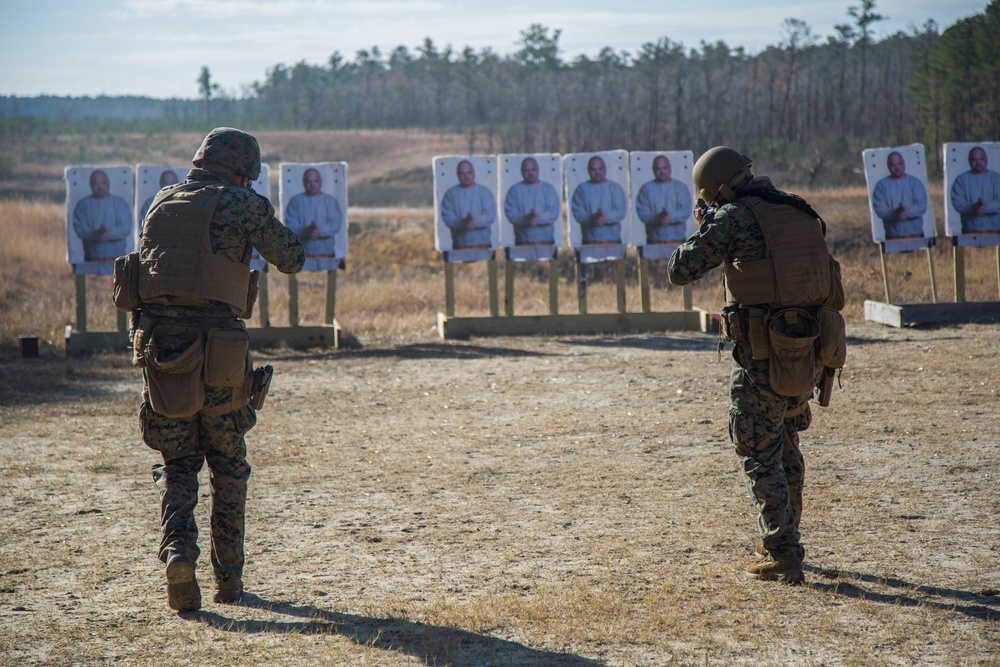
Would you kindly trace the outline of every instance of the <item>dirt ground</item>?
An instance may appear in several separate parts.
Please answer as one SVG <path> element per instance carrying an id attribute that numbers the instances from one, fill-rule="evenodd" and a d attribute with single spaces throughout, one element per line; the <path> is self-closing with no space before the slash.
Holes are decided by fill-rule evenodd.
<path id="1" fill-rule="evenodd" d="M 157 500 L 149 469 L 158 457 L 137 438 L 135 413 L 141 379 L 122 354 L 69 359 L 46 349 L 41 359 L 0 358 L 0 664 L 7 665 L 832 665 L 1000 665 L 1000 429 L 1000 326 L 984 325 L 898 329 L 852 322 L 848 364 L 831 408 L 814 408 L 814 424 L 802 437 L 807 470 L 803 531 L 808 583 L 801 588 L 747 581 L 742 572 L 752 558 L 756 520 L 727 437 L 728 351 L 719 362 L 714 335 L 694 333 L 612 336 L 365 340 L 356 349 L 262 350 L 256 356 L 277 368 L 272 393 L 248 442 L 253 473 L 248 508 L 246 597 L 239 607 L 212 604 L 209 590 L 207 473 L 198 510 L 203 553 L 198 572 L 207 603 L 200 613 L 177 615 L 166 607 L 162 565 L 154 558 L 158 532 Z"/>

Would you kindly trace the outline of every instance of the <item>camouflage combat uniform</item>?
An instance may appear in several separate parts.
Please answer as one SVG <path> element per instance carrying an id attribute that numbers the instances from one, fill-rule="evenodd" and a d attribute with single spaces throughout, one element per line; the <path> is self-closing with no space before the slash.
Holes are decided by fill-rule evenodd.
<path id="1" fill-rule="evenodd" d="M 177 557 L 193 564 L 199 556 L 194 510 L 198 500 L 198 474 L 207 459 L 212 496 L 211 519 L 211 560 L 216 583 L 240 582 L 244 563 L 245 504 L 250 467 L 246 460 L 245 434 L 257 423 L 256 413 L 249 404 L 221 415 L 196 414 L 189 418 L 171 418 L 153 411 L 146 380 L 139 415 L 140 432 L 145 443 L 162 454 L 163 463 L 154 466 L 152 472 L 161 500 L 161 538 L 158 557 L 165 563 Z M 213 161 L 195 159 L 200 168 L 192 169 L 181 187 L 193 184 L 224 188 L 210 223 L 211 252 L 248 266 L 253 248 L 283 273 L 299 272 L 304 264 L 304 249 L 296 236 L 275 218 L 272 204 L 252 190 L 235 184 L 240 173 L 232 167 L 247 162 L 247 155 L 226 156 L 225 148 L 239 152 L 246 148 L 239 138 L 229 146 L 226 132 L 216 138 Z M 141 311 L 144 316 L 203 328 L 242 326 L 232 306 L 215 301 L 207 301 L 198 307 L 143 303 Z M 232 400 L 233 388 L 205 386 L 205 408 L 221 407 Z M 259 172 L 259 149 L 250 134 L 253 143 Z M 156 224 L 152 212 L 146 224 Z"/>
<path id="2" fill-rule="evenodd" d="M 759 526 L 764 548 L 776 560 L 800 565 L 804 556 L 799 534 L 805 466 L 799 445 L 799 432 L 808 428 L 811 422 L 811 413 L 808 403 L 810 396 L 788 397 L 778 395 L 769 387 L 769 361 L 753 361 L 749 341 L 741 339 L 734 342 L 730 390 L 729 433 L 740 461 L 745 482 L 758 511 Z M 668 269 L 670 281 L 678 285 L 689 284 L 727 261 L 762 259 L 765 255 L 764 236 L 749 206 L 739 201 L 739 190 L 736 201 L 725 204 L 704 219 L 697 233 L 679 247 L 669 260 Z M 747 190 L 763 190 L 786 196 L 793 196 L 776 189 L 765 176 L 753 180 L 746 186 Z"/>

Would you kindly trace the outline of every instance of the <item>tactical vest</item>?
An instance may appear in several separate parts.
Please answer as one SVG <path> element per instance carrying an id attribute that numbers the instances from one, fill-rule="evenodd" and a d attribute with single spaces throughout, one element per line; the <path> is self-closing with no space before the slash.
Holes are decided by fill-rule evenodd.
<path id="1" fill-rule="evenodd" d="M 762 230 L 765 242 L 765 257 L 757 260 L 738 260 L 724 264 L 725 296 L 728 303 L 743 306 L 767 305 L 776 308 L 821 305 L 831 293 L 831 263 L 820 222 L 815 218 L 789 205 L 770 204 L 757 197 L 749 196 L 739 199 L 740 203 L 749 206 Z"/>
<path id="2" fill-rule="evenodd" d="M 139 297 L 143 303 L 182 306 L 202 306 L 211 301 L 222 302 L 242 312 L 247 306 L 252 273 L 247 265 L 224 256 L 211 253 L 210 223 L 224 191 L 223 187 L 184 182 L 161 191 L 151 205 L 143 230 L 139 253 L 141 266 L 138 283 Z"/>

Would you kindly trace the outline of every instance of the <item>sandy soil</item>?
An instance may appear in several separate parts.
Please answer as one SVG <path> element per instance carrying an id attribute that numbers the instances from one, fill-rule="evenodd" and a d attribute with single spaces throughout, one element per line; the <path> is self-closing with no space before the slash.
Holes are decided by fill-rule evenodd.
<path id="1" fill-rule="evenodd" d="M 803 445 L 808 469 L 803 529 L 808 585 L 793 587 L 747 581 L 742 571 L 751 560 L 756 521 L 726 435 L 728 360 L 719 361 L 713 336 L 693 333 L 606 337 L 365 341 L 356 349 L 260 352 L 277 370 L 272 394 L 248 440 L 252 466 L 246 577 L 249 593 L 240 607 L 207 603 L 201 613 L 176 615 L 166 607 L 162 567 L 156 559 L 157 501 L 149 470 L 157 457 L 137 439 L 135 417 L 141 378 L 122 355 L 69 360 L 53 352 L 35 360 L 6 357 L 0 363 L 0 665 L 190 664 L 543 665 L 787 664 L 830 665 L 1000 665 L 1000 418 L 998 414 L 1000 327 L 985 325 L 904 329 L 851 325 L 849 360 L 832 408 L 818 408 Z M 198 574 L 208 596 L 207 483 L 198 510 L 204 551 Z"/>

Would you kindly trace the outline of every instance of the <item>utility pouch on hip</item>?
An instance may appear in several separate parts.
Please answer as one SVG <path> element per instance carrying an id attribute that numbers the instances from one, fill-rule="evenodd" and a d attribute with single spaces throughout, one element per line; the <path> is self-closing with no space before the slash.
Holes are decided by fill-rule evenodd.
<path id="1" fill-rule="evenodd" d="M 251 361 L 249 353 L 249 335 L 247 331 L 242 328 L 216 328 L 209 330 L 205 347 L 204 383 L 210 386 L 237 387 L 245 383 Z"/>
<path id="2" fill-rule="evenodd" d="M 113 286 L 113 302 L 117 309 L 128 312 L 140 307 L 142 303 L 139 297 L 139 278 L 140 266 L 139 253 L 134 251 L 125 255 L 117 257 L 114 263 Z"/>
<path id="3" fill-rule="evenodd" d="M 773 392 L 783 396 L 801 396 L 811 393 L 816 379 L 816 356 L 815 343 L 820 333 L 819 324 L 814 316 L 804 309 L 789 308 L 773 313 L 768 329 L 770 345 L 769 381 Z"/>
<path id="4" fill-rule="evenodd" d="M 765 360 L 770 358 L 770 350 L 768 342 L 768 330 L 767 326 L 768 318 L 768 309 L 763 307 L 747 307 L 748 336 L 751 348 L 752 358 L 755 360 Z"/>
<path id="5" fill-rule="evenodd" d="M 846 323 L 840 312 L 826 308 L 820 308 L 817 317 L 820 327 L 819 343 L 817 353 L 817 364 L 828 368 L 835 369 L 843 368 L 846 362 L 847 351 L 846 344 Z"/>
<path id="6" fill-rule="evenodd" d="M 148 343 L 143 347 L 150 404 L 154 411 L 164 416 L 174 418 L 185 418 L 193 416 L 203 407 L 205 396 L 203 379 L 204 351 L 204 342 L 200 329 L 174 324 L 159 324 L 152 329 Z"/>
<path id="7" fill-rule="evenodd" d="M 846 304 L 846 298 L 845 291 L 842 280 L 841 264 L 831 255 L 829 256 L 830 276 L 830 294 L 822 305 L 826 308 L 832 309 L 836 311 L 842 311 Z"/>

